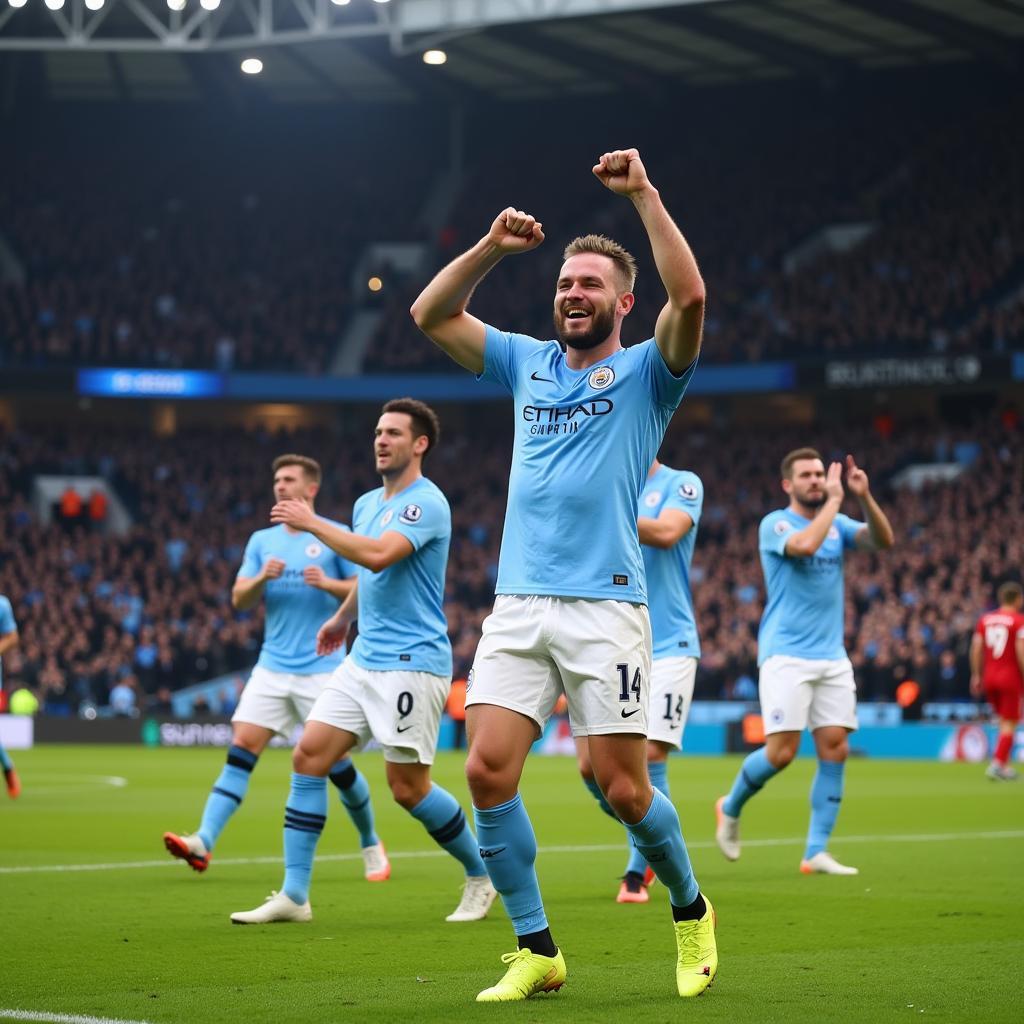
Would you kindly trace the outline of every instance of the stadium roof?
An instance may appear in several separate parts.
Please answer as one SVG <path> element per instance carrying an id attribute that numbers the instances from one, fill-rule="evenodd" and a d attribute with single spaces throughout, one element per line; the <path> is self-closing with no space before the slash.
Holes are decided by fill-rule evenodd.
<path id="1" fill-rule="evenodd" d="M 89 0 L 93 10 L 79 0 L 18 0 L 0 11 L 0 48 L 14 51 L 3 88 L 9 105 L 12 92 L 44 87 L 53 100 L 204 100 L 244 86 L 276 102 L 412 101 L 433 98 L 541 99 L 623 92 L 654 99 L 680 88 L 805 77 L 829 80 L 848 72 L 977 60 L 1012 73 L 1020 69 L 1024 52 L 1024 0 L 676 0 L 377 0 L 202 0 L 170 0 L 185 9 L 170 11 L 167 0 Z M 242 83 L 238 64 L 244 56 L 263 59 L 263 73 Z M 444 47 L 447 63 L 427 68 L 420 58 L 427 47 Z"/>

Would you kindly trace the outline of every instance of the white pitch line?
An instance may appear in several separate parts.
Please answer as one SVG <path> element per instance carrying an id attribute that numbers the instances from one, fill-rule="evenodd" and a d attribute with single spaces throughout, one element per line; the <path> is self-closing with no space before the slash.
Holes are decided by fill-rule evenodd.
<path id="1" fill-rule="evenodd" d="M 922 843 L 988 839 L 993 840 L 1024 839 L 1024 830 L 913 834 L 887 834 L 840 836 L 836 841 L 840 847 L 845 843 Z M 121 870 L 173 868 L 177 866 L 176 860 L 169 858 L 160 860 L 52 865 L 0 866 L 0 875 L 43 873 L 87 872 Z M 623 843 L 586 845 L 564 845 L 539 847 L 538 854 L 584 854 L 621 851 Z M 216 859 L 216 867 L 282 864 L 282 856 L 258 856 L 254 857 Z M 744 840 L 742 845 L 750 847 L 775 847 L 804 845 L 806 836 Z M 422 850 L 418 851 L 388 851 L 389 859 L 416 859 L 445 857 L 451 855 L 443 850 Z M 342 862 L 363 860 L 360 852 L 317 856 L 317 862 Z M 715 841 L 699 841 L 686 844 L 690 850 L 715 849 Z"/>
<path id="2" fill-rule="evenodd" d="M 45 1022 L 52 1024 L 149 1024 L 144 1021 L 131 1021 L 114 1018 L 99 1017 L 84 1015 L 65 1014 L 19 1009 L 0 1009 L 0 1019 L 6 1019 L 22 1021 Z"/>

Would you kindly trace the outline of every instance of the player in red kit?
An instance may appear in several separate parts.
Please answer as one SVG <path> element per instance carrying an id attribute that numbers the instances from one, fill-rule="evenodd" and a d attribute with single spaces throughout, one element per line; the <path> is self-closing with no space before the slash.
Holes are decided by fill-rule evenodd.
<path id="1" fill-rule="evenodd" d="M 1024 616 L 1021 612 L 1024 601 L 1024 588 L 1013 582 L 1000 585 L 997 594 L 999 609 L 983 614 L 979 619 L 972 641 L 970 652 L 971 678 L 971 694 L 980 697 L 983 693 L 999 719 L 999 737 L 993 759 L 986 773 L 993 780 L 1011 781 L 1017 778 L 1017 773 L 1009 764 L 1015 730 L 1021 718 L 1022 700 L 1024 696 Z"/>

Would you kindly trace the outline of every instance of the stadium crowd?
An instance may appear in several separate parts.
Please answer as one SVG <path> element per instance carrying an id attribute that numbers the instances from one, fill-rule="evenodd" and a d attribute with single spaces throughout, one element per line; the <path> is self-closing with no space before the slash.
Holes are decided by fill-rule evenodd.
<path id="1" fill-rule="evenodd" d="M 435 183 L 444 179 L 446 152 L 408 124 L 371 148 L 352 132 L 293 139 L 295 125 L 266 127 L 269 143 L 257 148 L 189 126 L 146 152 L 125 134 L 79 153 L 72 138 L 17 150 L 0 189 L 0 230 L 26 276 L 0 285 L 0 366 L 128 365 L 322 373 L 329 367 L 351 313 L 367 295 L 350 291 L 356 262 L 368 241 L 427 240 L 437 266 L 478 239 L 498 210 L 511 201 L 543 218 L 550 243 L 535 256 L 506 263 L 481 286 L 473 310 L 497 325 L 549 336 L 552 286 L 562 243 L 582 229 L 600 230 L 619 239 L 651 265 L 634 211 L 587 181 L 587 167 L 607 144 L 605 124 L 578 126 L 566 142 L 563 118 L 553 111 L 531 118 L 531 147 L 509 147 L 499 124 L 479 124 L 447 226 L 431 240 L 418 220 Z M 988 96 L 941 74 L 915 77 L 904 91 L 866 84 L 844 91 L 722 95 L 711 108 L 688 111 L 698 145 L 680 150 L 655 113 L 636 112 L 637 136 L 651 173 L 698 255 L 710 291 L 705 362 L 740 362 L 792 357 L 1002 351 L 1020 341 L 1021 306 L 1001 311 L 998 304 L 1024 284 L 1024 199 L 1016 185 L 1024 176 L 1024 101 L 1013 93 Z M 446 358 L 411 339 L 407 310 L 430 268 L 409 279 L 385 269 L 384 312 L 366 370 L 450 370 Z M 864 239 L 845 252 L 824 248 L 791 265 L 786 257 L 827 225 L 866 224 Z M 638 281 L 638 314 L 627 322 L 626 341 L 639 341 L 662 300 L 655 273 L 645 269 Z M 208 174 L 191 173 L 184 154 L 207 152 Z M 72 189 L 62 175 L 72 149 L 79 172 Z M 560 159 L 538 171 L 535 152 L 557 150 Z"/>
<path id="2" fill-rule="evenodd" d="M 0 589 L 13 603 L 23 642 L 4 658 L 4 685 L 31 687 L 51 713 L 74 713 L 84 704 L 169 711 L 173 691 L 229 672 L 244 672 L 255 659 L 261 636 L 263 612 L 235 613 L 228 597 L 247 537 L 268 523 L 271 460 L 286 449 L 312 454 L 323 462 L 327 473 L 317 512 L 347 522 L 354 497 L 376 485 L 366 435 L 374 410 L 353 410 L 351 430 L 287 435 L 202 430 L 163 439 L 121 433 L 17 432 L 0 438 Z M 847 638 L 862 700 L 892 700 L 897 684 L 913 677 L 929 700 L 967 700 L 967 648 L 977 614 L 993 602 L 993 584 L 1017 573 L 1024 559 L 1024 452 L 1017 413 L 1007 411 L 960 430 L 931 423 L 901 423 L 886 416 L 867 426 L 834 425 L 813 433 L 796 428 L 715 430 L 674 425 L 664 446 L 664 461 L 702 476 L 706 494 L 694 561 L 695 604 L 703 651 L 696 692 L 703 699 L 756 698 L 756 633 L 764 596 L 755 538 L 760 517 L 783 504 L 776 467 L 783 452 L 811 441 L 829 458 L 856 453 L 898 532 L 896 549 L 881 555 L 853 554 L 847 568 Z M 492 598 L 507 479 L 508 428 L 503 410 L 492 410 L 466 431 L 451 426 L 425 468 L 450 498 L 454 531 L 445 602 L 458 676 L 467 672 Z M 135 524 L 123 535 L 42 520 L 32 500 L 32 478 L 42 473 L 103 474 L 131 513 Z M 959 476 L 915 489 L 897 485 L 899 472 L 911 464 L 955 464 Z"/>

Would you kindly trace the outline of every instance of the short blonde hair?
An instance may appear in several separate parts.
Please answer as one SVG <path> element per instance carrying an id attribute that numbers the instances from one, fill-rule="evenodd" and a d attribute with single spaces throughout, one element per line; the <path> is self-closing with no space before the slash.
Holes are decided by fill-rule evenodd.
<path id="1" fill-rule="evenodd" d="M 629 292 L 633 290 L 637 273 L 636 259 L 619 243 L 603 235 L 597 234 L 590 234 L 576 238 L 567 245 L 563 253 L 563 261 L 580 254 L 591 253 L 605 256 L 611 260 L 625 283 Z"/>

